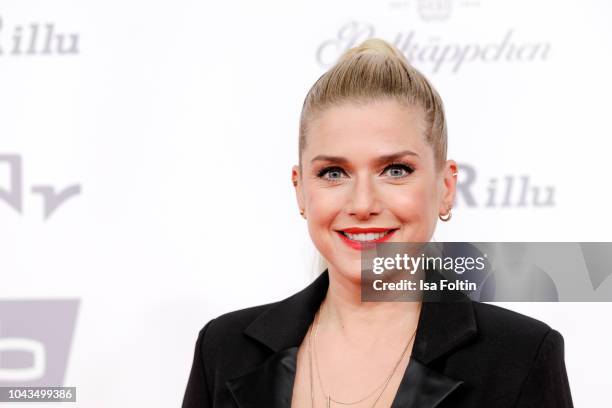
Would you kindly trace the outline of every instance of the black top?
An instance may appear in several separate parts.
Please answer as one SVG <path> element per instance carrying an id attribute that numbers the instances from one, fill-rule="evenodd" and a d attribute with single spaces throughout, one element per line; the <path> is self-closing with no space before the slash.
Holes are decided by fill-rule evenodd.
<path id="1" fill-rule="evenodd" d="M 564 360 L 564 343 L 562 335 L 542 322 L 500 307 L 473 301 L 460 292 L 442 292 L 442 301 L 423 303 L 411 357 L 391 408 L 535 407 L 540 408 L 573 408 Z M 296 360 L 298 349 L 328 289 L 329 278 L 327 269 L 303 290 L 281 301 L 230 312 L 209 321 L 201 330 L 196 343 L 194 359 L 183 402 L 183 408 L 271 408 L 290 407 L 296 370 Z"/>

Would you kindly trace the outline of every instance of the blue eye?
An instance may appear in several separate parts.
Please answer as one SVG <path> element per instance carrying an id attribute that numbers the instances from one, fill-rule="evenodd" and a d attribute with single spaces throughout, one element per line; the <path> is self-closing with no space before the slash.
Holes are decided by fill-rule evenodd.
<path id="1" fill-rule="evenodd" d="M 340 167 L 336 166 L 329 166 L 322 169 L 317 173 L 317 177 L 330 181 L 335 181 L 339 180 L 343 178 L 343 176 L 348 176 L 346 172 Z M 387 172 L 391 175 L 391 178 L 399 179 L 405 177 L 414 172 L 413 168 L 407 165 L 399 163 L 395 163 L 388 166 L 384 169 L 383 174 Z"/>
<path id="2" fill-rule="evenodd" d="M 342 174 L 346 174 L 344 170 L 339 167 L 335 166 L 330 166 L 332 167 L 327 167 L 322 169 L 318 172 L 317 177 L 321 178 L 325 178 L 329 180 L 336 180 L 341 178 Z M 323 177 L 327 175 L 328 177 Z"/>
<path id="3" fill-rule="evenodd" d="M 386 170 L 382 173 L 389 171 L 389 173 L 392 177 L 393 178 L 400 178 L 405 177 L 415 171 L 414 170 L 413 168 L 404 164 L 391 164 L 384 169 Z"/>

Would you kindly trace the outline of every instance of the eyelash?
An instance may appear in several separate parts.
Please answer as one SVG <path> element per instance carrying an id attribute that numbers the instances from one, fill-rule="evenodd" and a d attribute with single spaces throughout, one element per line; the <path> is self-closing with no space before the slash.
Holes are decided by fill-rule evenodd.
<path id="1" fill-rule="evenodd" d="M 400 179 L 406 177 L 413 172 L 415 172 L 413 168 L 407 165 L 400 163 L 393 163 L 384 168 L 383 173 L 391 168 L 400 168 L 406 171 L 407 174 L 397 177 L 392 177 L 395 179 Z M 333 170 L 336 171 L 338 170 L 346 174 L 342 168 L 338 166 L 329 166 L 322 169 L 317 173 L 317 177 L 322 178 L 328 173 Z M 333 179 L 326 179 L 329 181 L 334 181 L 339 179 L 335 178 Z"/>

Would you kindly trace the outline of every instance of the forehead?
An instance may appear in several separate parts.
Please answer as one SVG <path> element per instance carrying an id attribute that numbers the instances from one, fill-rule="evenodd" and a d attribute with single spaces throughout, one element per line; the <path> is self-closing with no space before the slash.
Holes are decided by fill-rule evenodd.
<path id="1" fill-rule="evenodd" d="M 363 104 L 347 103 L 336 106 L 329 107 L 317 115 L 311 123 L 308 135 L 308 140 L 304 154 L 309 156 L 323 153 L 344 155 L 349 157 L 354 156 L 372 155 L 391 152 L 404 149 L 410 149 L 418 153 L 427 148 L 425 137 L 425 119 L 423 109 L 417 106 L 407 106 L 391 100 L 364 103 Z"/>

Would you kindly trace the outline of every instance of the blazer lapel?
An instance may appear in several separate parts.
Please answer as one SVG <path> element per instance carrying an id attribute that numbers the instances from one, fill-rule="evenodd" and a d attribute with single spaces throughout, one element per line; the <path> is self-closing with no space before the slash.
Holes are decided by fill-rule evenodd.
<path id="1" fill-rule="evenodd" d="M 239 408 L 289 408 L 291 404 L 296 368 L 298 348 L 306 334 L 315 314 L 326 294 L 329 283 L 327 270 L 304 289 L 279 303 L 259 316 L 244 330 L 244 334 L 256 341 L 268 347 L 273 353 L 261 364 L 251 371 L 227 381 L 226 384 Z"/>
<path id="2" fill-rule="evenodd" d="M 438 360 L 445 357 L 458 348 L 467 344 L 477 336 L 477 325 L 471 301 L 465 294 L 455 291 L 425 292 L 425 299 L 423 303 L 416 336 L 410 360 L 391 408 L 435 408 L 453 392 L 462 385 L 463 381 L 449 377 L 430 367 Z M 426 271 L 426 281 L 438 283 L 443 277 L 437 270 Z"/>
<path id="3" fill-rule="evenodd" d="M 298 347 L 294 346 L 275 353 L 271 356 L 262 364 L 252 371 L 239 377 L 227 381 L 226 385 L 232 394 L 234 399 L 240 408 L 259 408 L 263 407 L 276 408 L 289 408 L 291 405 L 296 368 L 296 364 Z"/>
<path id="4" fill-rule="evenodd" d="M 290 408 L 293 391 L 298 348 L 307 332 L 315 314 L 326 294 L 330 282 L 327 269 L 303 290 L 284 300 L 262 314 L 244 330 L 244 334 L 268 347 L 273 352 L 264 362 L 247 373 L 228 380 L 226 384 L 239 408 Z M 432 367 L 432 363 L 473 339 L 477 333 L 476 323 L 471 301 L 461 292 L 441 292 L 436 300 L 430 300 L 423 303 L 416 336 L 411 357 L 393 402 L 392 408 L 435 408 L 464 382 L 459 379 L 450 378 Z M 427 271 L 427 281 L 439 280 L 442 276 L 436 271 Z"/>
<path id="5" fill-rule="evenodd" d="M 462 381 L 452 379 L 436 371 L 431 369 L 417 360 L 411 357 L 410 361 L 393 402 L 391 408 L 435 408 L 452 392 L 462 384 Z"/>

